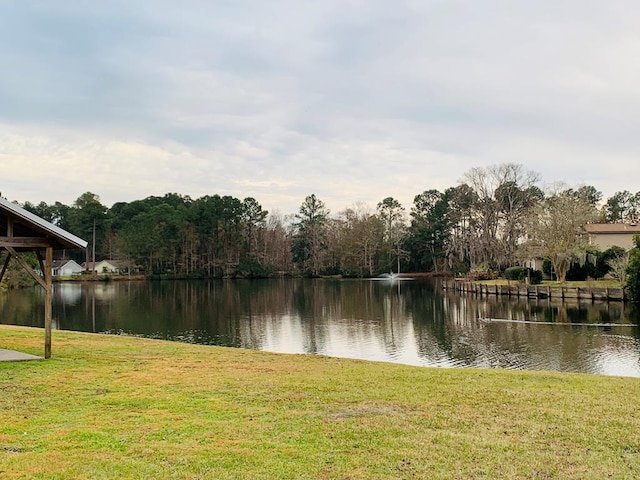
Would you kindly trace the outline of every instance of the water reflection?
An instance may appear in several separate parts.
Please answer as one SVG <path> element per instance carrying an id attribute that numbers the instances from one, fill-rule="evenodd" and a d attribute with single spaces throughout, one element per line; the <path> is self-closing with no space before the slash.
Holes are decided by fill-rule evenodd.
<path id="1" fill-rule="evenodd" d="M 282 279 L 253 281 L 78 283 L 56 284 L 54 290 L 54 327 L 62 329 L 133 334 L 196 343 L 221 345 L 290 353 L 307 353 L 430 366 L 535 369 L 586 372 L 640 377 L 640 330 L 634 324 L 640 323 L 637 307 L 616 303 L 566 302 L 493 297 L 479 298 L 443 293 L 438 284 L 426 281 L 392 282 L 353 280 L 320 280 Z M 43 294 L 39 288 L 0 294 L 0 323 L 43 326 Z M 545 321 L 550 324 L 488 323 L 478 320 L 483 317 Z M 600 324 L 613 323 L 607 327 L 566 325 L 560 323 Z"/>

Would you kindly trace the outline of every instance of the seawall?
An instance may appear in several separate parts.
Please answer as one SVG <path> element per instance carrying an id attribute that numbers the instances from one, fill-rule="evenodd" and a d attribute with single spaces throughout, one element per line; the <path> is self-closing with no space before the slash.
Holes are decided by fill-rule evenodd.
<path id="1" fill-rule="evenodd" d="M 470 294 L 481 296 L 497 295 L 534 298 L 573 299 L 587 300 L 622 301 L 626 300 L 625 293 L 623 288 L 590 287 L 573 287 L 561 286 L 513 284 L 505 285 L 488 284 L 456 280 L 443 281 L 443 288 L 461 293 Z"/>

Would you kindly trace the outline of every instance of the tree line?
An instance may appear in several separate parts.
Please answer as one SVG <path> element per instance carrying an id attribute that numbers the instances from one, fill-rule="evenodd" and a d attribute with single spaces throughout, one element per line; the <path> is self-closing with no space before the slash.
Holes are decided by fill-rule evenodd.
<path id="1" fill-rule="evenodd" d="M 587 222 L 635 222 L 640 212 L 640 193 L 620 192 L 603 202 L 602 193 L 592 186 L 573 188 L 560 184 L 541 188 L 538 175 L 519 164 L 510 163 L 470 169 L 458 184 L 443 191 L 433 189 L 417 194 L 409 210 L 393 197 L 384 198 L 373 208 L 359 204 L 332 214 L 314 193 L 306 197 L 295 214 L 287 215 L 265 211 L 254 197 L 239 199 L 231 196 L 209 195 L 195 199 L 175 193 L 105 206 L 94 192 L 83 193 L 72 205 L 25 202 L 24 208 L 90 242 L 88 258 L 110 259 L 150 275 L 166 275 L 203 278 L 230 276 L 261 277 L 278 274 L 373 276 L 386 272 L 413 271 L 443 273 L 498 272 L 534 257 L 546 258 L 557 278 L 563 281 L 574 266 L 581 266 L 592 256 L 604 253 L 589 250 L 580 231 Z M 64 252 L 68 256 L 79 255 L 75 252 Z"/>

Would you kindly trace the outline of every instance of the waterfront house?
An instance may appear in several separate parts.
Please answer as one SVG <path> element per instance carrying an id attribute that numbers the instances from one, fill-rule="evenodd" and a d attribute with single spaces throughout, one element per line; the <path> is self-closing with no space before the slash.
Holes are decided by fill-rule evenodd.
<path id="1" fill-rule="evenodd" d="M 103 261 L 96 262 L 94 267 L 93 262 L 84 263 L 85 270 L 89 272 L 94 272 L 98 274 L 119 274 L 121 269 L 119 262 L 111 260 L 101 260 Z"/>
<path id="2" fill-rule="evenodd" d="M 78 275 L 82 273 L 83 267 L 74 260 L 55 260 L 53 263 L 53 271 L 52 273 L 54 277 L 59 276 L 67 276 Z"/>
<path id="3" fill-rule="evenodd" d="M 595 223 L 585 225 L 584 229 L 587 233 L 590 244 L 598 247 L 603 251 L 615 246 L 621 247 L 628 251 L 635 246 L 633 239 L 635 235 L 640 235 L 640 225 L 633 223 L 612 223 L 606 224 Z"/>

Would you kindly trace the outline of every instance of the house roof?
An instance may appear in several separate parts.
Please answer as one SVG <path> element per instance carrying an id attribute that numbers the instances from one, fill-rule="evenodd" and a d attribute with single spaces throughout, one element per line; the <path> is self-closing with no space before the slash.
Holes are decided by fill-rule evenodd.
<path id="1" fill-rule="evenodd" d="M 585 231 L 590 234 L 640 234 L 640 225 L 636 224 L 614 223 L 607 224 L 601 223 L 588 224 L 584 226 Z"/>
<path id="2" fill-rule="evenodd" d="M 74 264 L 80 267 L 80 266 L 75 260 L 71 259 L 66 259 L 68 260 L 54 260 L 53 263 L 54 268 L 62 268 L 68 265 L 69 264 Z"/>
<path id="3" fill-rule="evenodd" d="M 112 267 L 119 268 L 123 266 L 123 262 L 118 261 L 114 260 L 102 259 L 104 260 L 98 260 L 95 262 L 95 266 L 97 266 L 104 263 L 105 264 L 111 265 Z M 91 262 L 84 262 L 83 261 L 82 266 L 88 269 L 90 269 L 95 268 L 94 263 L 90 261 Z"/>
<path id="4" fill-rule="evenodd" d="M 46 237 L 53 247 L 58 248 L 86 248 L 88 242 L 74 235 L 26 210 L 18 205 L 4 198 L 0 197 L 0 213 L 4 213 L 9 216 L 18 221 L 34 232 Z"/>

